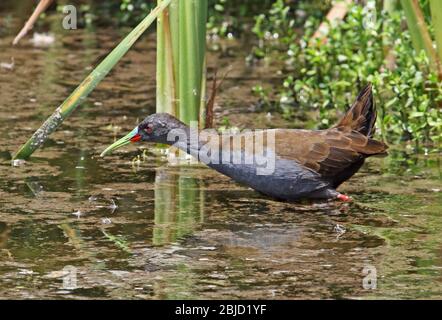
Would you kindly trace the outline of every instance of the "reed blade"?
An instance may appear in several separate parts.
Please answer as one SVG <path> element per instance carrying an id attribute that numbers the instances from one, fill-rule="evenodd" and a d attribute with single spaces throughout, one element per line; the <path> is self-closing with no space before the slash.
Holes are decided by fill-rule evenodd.
<path id="1" fill-rule="evenodd" d="M 430 5 L 432 18 L 432 22 L 434 29 L 438 55 L 439 61 L 440 64 L 442 60 L 442 1 L 440 0 L 430 0 Z"/>
<path id="2" fill-rule="evenodd" d="M 418 53 L 424 50 L 432 66 L 441 74 L 441 68 L 437 54 L 434 48 L 432 39 L 425 21 L 424 15 L 418 0 L 401 0 L 401 4 L 406 16 L 408 28 L 410 32 L 412 42 L 415 49 Z M 435 0 L 439 2 L 441 0 Z"/>
<path id="3" fill-rule="evenodd" d="M 172 9 L 172 4 L 157 18 L 157 84 L 156 109 L 159 114 L 165 112 L 177 117 L 177 112 L 176 103 L 178 99 L 175 78 L 173 47 L 172 46 L 172 36 L 170 19 L 171 11 L 176 10 L 176 6 Z M 164 0 L 158 0 L 159 5 Z"/>
<path id="4" fill-rule="evenodd" d="M 198 121 L 200 117 L 200 111 L 205 104 L 205 83 L 206 31 L 208 0 L 172 0 L 168 10 L 163 13 L 158 23 L 157 70 L 157 112 L 167 112 L 177 117 L 182 121 L 188 124 L 192 121 Z M 157 0 L 160 4 L 162 0 Z"/>
<path id="5" fill-rule="evenodd" d="M 188 124 L 192 121 L 199 121 L 202 93 L 202 81 L 204 72 L 205 60 L 205 47 L 207 8 L 207 0 L 188 0 L 180 4 L 180 15 L 179 19 L 180 35 L 180 62 L 179 71 L 180 81 L 179 85 L 180 97 L 180 103 L 179 112 L 180 120 Z"/>
<path id="6" fill-rule="evenodd" d="M 170 4 L 172 0 L 163 0 L 155 9 L 140 22 L 138 26 L 133 29 L 119 44 L 86 78 L 74 91 L 55 111 L 20 149 L 15 155 L 13 159 L 26 159 L 39 147 L 47 140 L 48 136 L 56 130 L 62 123 L 86 98 L 93 90 L 104 78 L 133 45 L 144 32 L 164 10 Z"/>
<path id="7" fill-rule="evenodd" d="M 52 4 L 53 0 L 40 0 L 39 4 L 37 6 L 32 14 L 23 27 L 14 39 L 13 41 L 13 45 L 17 45 L 20 40 L 32 29 L 35 23 L 41 14 Z"/>

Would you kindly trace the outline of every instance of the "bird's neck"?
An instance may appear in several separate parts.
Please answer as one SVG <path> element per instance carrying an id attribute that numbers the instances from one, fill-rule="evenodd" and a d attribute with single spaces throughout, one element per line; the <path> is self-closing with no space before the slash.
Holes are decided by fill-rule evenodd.
<path id="1" fill-rule="evenodd" d="M 192 156 L 199 161 L 220 172 L 229 176 L 229 169 L 232 167 L 230 159 L 230 152 L 229 155 L 229 161 L 225 160 L 221 150 L 215 148 L 220 148 L 219 142 L 221 142 L 221 134 L 214 130 L 211 131 L 209 140 L 207 140 L 207 131 L 203 133 L 195 128 L 187 127 L 182 131 L 186 133 L 176 143 L 168 142 L 169 145 L 174 146 Z M 217 143 L 213 141 L 219 141 Z"/>
<path id="2" fill-rule="evenodd" d="M 198 158 L 198 154 L 203 144 L 200 139 L 200 131 L 196 128 L 192 128 L 188 126 L 183 124 L 183 125 L 176 129 L 172 131 L 169 135 L 168 139 L 167 144 L 174 146 L 183 151 L 193 156 Z"/>

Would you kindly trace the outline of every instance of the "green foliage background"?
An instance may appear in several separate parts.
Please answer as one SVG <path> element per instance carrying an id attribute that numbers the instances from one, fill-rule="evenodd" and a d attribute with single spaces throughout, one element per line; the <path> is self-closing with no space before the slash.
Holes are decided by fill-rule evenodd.
<path id="1" fill-rule="evenodd" d="M 288 118 L 298 111 L 316 111 L 317 120 L 310 123 L 320 123 L 312 127 L 323 128 L 330 126 L 336 119 L 336 110 L 344 112 L 353 101 L 359 90 L 368 82 L 373 82 L 376 91 L 375 95 L 380 115 L 378 123 L 384 139 L 392 143 L 407 141 L 416 150 L 431 152 L 439 152 L 442 138 L 442 116 L 441 112 L 442 94 L 442 86 L 435 71 L 431 69 L 424 53 L 420 54 L 414 51 L 408 30 L 404 27 L 403 14 L 399 11 L 390 16 L 378 9 L 369 14 L 363 5 L 354 5 L 343 23 L 331 29 L 325 43 L 312 43 L 311 37 L 323 19 L 320 15 L 308 14 L 301 35 L 293 31 L 297 23 L 296 8 L 288 5 L 282 0 L 277 0 L 267 15 L 257 16 L 254 32 L 261 42 L 254 52 L 256 57 L 261 58 L 270 56 L 274 59 L 284 61 L 287 76 L 276 93 L 279 98 L 276 102 Z M 391 50 L 395 58 L 395 67 L 391 69 L 386 67 L 385 59 Z M 258 86 L 255 91 L 265 101 L 270 101 L 267 96 L 269 92 Z M 429 14 L 427 6 L 423 10 Z"/>
<path id="2" fill-rule="evenodd" d="M 211 0 L 208 27 L 212 40 L 253 35 L 256 43 L 249 57 L 249 62 L 259 64 L 262 60 L 282 65 L 282 74 L 287 75 L 278 88 L 267 88 L 259 85 L 252 89 L 264 104 L 281 112 L 286 118 L 295 121 L 297 117 L 309 118 L 304 123 L 306 127 L 319 129 L 331 126 L 353 101 L 359 90 L 368 82 L 374 83 L 376 102 L 378 106 L 380 134 L 391 144 L 404 143 L 414 151 L 439 152 L 442 140 L 442 86 L 424 55 L 414 51 L 401 9 L 393 14 L 382 13 L 382 1 L 377 1 L 375 10 L 367 13 L 367 7 L 361 4 L 354 5 L 343 22 L 332 28 L 325 43 L 312 43 L 312 36 L 331 6 L 331 0 L 242 0 Z M 97 6 L 101 15 L 107 12 L 114 18 L 117 11 L 118 24 L 135 24 L 151 9 L 157 1 L 131 0 L 100 2 Z M 420 0 L 431 33 L 431 18 L 428 0 Z M 391 50 L 395 59 L 395 68 L 386 68 L 385 59 Z"/>

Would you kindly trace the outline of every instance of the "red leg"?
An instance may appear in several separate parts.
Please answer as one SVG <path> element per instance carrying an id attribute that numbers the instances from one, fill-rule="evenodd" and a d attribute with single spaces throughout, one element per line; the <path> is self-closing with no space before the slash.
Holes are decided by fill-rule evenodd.
<path id="1" fill-rule="evenodd" d="M 337 199 L 338 199 L 344 202 L 350 202 L 353 200 L 348 196 L 343 194 L 339 194 L 337 197 Z"/>

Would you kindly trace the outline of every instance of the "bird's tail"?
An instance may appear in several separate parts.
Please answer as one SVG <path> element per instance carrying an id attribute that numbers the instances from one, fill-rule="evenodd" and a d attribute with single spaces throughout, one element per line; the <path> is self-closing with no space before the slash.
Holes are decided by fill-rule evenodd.
<path id="1" fill-rule="evenodd" d="M 374 102 L 372 90 L 372 85 L 368 84 L 360 93 L 352 106 L 345 115 L 335 127 L 358 132 L 368 138 L 364 147 L 360 151 L 368 156 L 375 155 L 386 155 L 386 151 L 388 147 L 385 143 L 372 139 L 375 132 L 375 126 L 377 115 L 376 108 Z"/>
<path id="2" fill-rule="evenodd" d="M 362 134 L 370 138 L 374 135 L 375 131 L 375 126 L 377 115 L 376 109 L 373 97 L 372 89 L 372 85 L 368 84 L 360 93 L 352 106 L 345 115 L 335 127 L 342 127 L 349 128 Z"/>

